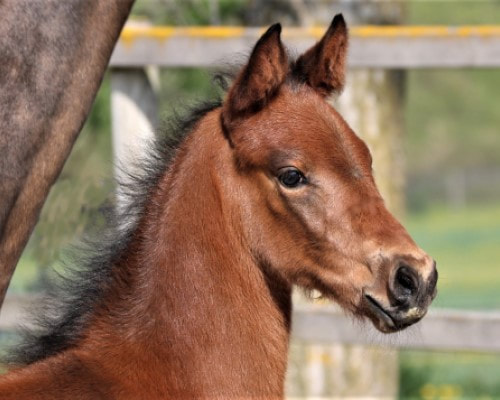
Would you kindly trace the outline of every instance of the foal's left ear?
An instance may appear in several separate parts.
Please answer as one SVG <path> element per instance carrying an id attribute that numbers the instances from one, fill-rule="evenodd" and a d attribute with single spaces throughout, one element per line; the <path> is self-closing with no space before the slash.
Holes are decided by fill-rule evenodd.
<path id="1" fill-rule="evenodd" d="M 281 28 L 281 24 L 275 24 L 270 27 L 258 41 L 253 49 L 248 62 L 239 74 L 230 89 L 223 106 L 222 117 L 222 121 L 225 129 L 229 131 L 238 120 L 258 111 L 264 107 L 274 96 L 278 91 L 285 79 L 289 69 L 287 55 L 286 51 L 280 39 Z"/>
<path id="2" fill-rule="evenodd" d="M 306 83 L 322 95 L 326 97 L 334 92 L 341 92 L 345 83 L 345 70 L 348 42 L 348 33 L 346 24 L 342 14 L 337 14 L 334 18 L 330 26 L 327 31 L 319 42 L 298 58 L 293 69 L 293 74 L 301 81 Z"/>

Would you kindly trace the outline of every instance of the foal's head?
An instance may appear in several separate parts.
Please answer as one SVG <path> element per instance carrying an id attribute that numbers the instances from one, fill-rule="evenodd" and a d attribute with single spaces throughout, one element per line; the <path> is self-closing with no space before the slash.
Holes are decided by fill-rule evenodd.
<path id="1" fill-rule="evenodd" d="M 245 237 L 255 259 L 264 267 L 272 270 L 287 281 L 309 289 L 315 289 L 357 315 L 369 317 L 380 331 L 389 332 L 401 329 L 419 320 L 425 313 L 436 292 L 437 274 L 434 261 L 417 246 L 402 226 L 386 208 L 374 181 L 369 149 L 327 101 L 326 96 L 343 88 L 347 45 L 347 29 L 342 16 L 337 15 L 322 39 L 294 62 L 290 62 L 280 39 L 281 28 L 278 24 L 271 27 L 258 41 L 247 64 L 238 75 L 224 102 L 221 117 L 225 133 L 230 143 L 240 179 L 238 184 L 245 194 L 241 199 Z"/>

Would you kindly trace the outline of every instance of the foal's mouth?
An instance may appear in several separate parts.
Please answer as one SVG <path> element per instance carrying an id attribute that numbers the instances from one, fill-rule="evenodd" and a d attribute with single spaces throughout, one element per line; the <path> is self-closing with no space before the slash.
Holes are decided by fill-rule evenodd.
<path id="1" fill-rule="evenodd" d="M 402 330 L 412 325 L 417 322 L 426 314 L 426 310 L 416 307 L 409 309 L 401 310 L 383 307 L 375 298 L 365 293 L 363 296 L 363 301 L 364 307 L 367 312 L 367 316 L 373 323 L 377 329 L 384 333 L 391 333 Z"/>
<path id="2" fill-rule="evenodd" d="M 368 316 L 379 330 L 385 333 L 389 333 L 394 332 L 398 330 L 398 325 L 390 314 L 389 311 L 383 308 L 378 301 L 377 301 L 371 296 L 365 293 L 363 296 L 366 308 L 369 312 Z"/>

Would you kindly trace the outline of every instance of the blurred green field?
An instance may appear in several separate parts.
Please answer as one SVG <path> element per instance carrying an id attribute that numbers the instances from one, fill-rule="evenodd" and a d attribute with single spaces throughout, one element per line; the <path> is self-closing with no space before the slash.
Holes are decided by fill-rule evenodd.
<path id="1" fill-rule="evenodd" d="M 500 355 L 488 354 L 403 351 L 400 354 L 400 399 L 418 398 L 426 400 L 479 399 L 500 399 Z"/>
<path id="2" fill-rule="evenodd" d="M 471 206 L 467 208 L 456 210 L 444 207 L 434 207 L 423 212 L 409 215 L 406 219 L 406 226 L 418 244 L 432 255 L 437 261 L 439 273 L 438 295 L 432 307 L 442 307 L 472 309 L 500 309 L 500 204 Z M 500 354 L 451 353 L 412 351 L 402 351 L 400 357 L 400 398 L 442 399 L 465 399 L 478 398 L 487 399 L 500 398 Z"/>

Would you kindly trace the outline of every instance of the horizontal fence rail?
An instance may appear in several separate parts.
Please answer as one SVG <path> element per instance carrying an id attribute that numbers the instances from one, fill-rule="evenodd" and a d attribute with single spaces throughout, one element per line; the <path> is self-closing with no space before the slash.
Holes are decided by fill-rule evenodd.
<path id="1" fill-rule="evenodd" d="M 361 344 L 373 346 L 434 350 L 450 350 L 489 352 L 500 352 L 500 311 L 472 311 L 441 309 L 433 309 L 417 324 L 399 333 L 387 335 L 381 334 L 373 328 L 369 322 L 363 323 L 355 321 L 352 317 L 348 317 L 333 307 L 302 307 L 295 310 L 293 324 L 293 336 L 298 340 L 314 343 L 338 343 Z"/>
<path id="2" fill-rule="evenodd" d="M 368 323 L 358 322 L 343 314 L 337 307 L 316 305 L 295 307 L 292 328 L 292 339 L 306 343 L 325 344 L 342 343 L 347 344 L 432 350 L 450 350 L 489 352 L 500 352 L 500 312 L 471 311 L 435 309 L 430 311 L 426 317 L 416 325 L 400 333 L 389 335 L 384 335 L 378 332 Z M 27 310 L 33 309 L 40 303 L 40 299 L 35 297 L 21 296 L 8 296 L 0 313 L 0 332 L 13 331 L 20 325 L 29 324 L 26 314 Z"/>
<path id="3" fill-rule="evenodd" d="M 500 66 L 500 26 L 462 26 L 458 27 L 436 26 L 358 26 L 350 29 L 350 49 L 348 62 L 350 67 L 377 68 L 421 68 L 496 67 Z M 138 67 L 148 65 L 156 65 L 166 67 L 212 67 L 240 62 L 266 28 L 222 27 L 130 27 L 124 29 L 111 59 L 111 67 Z M 310 28 L 284 28 L 282 37 L 285 43 L 292 49 L 298 53 L 312 45 L 325 31 L 324 26 Z"/>

